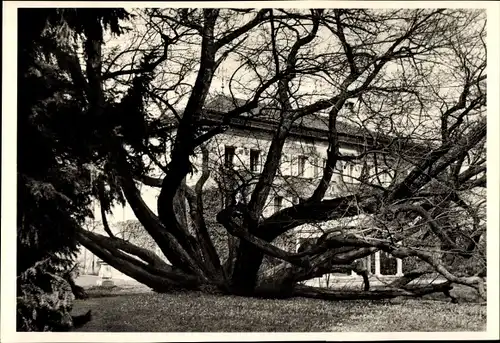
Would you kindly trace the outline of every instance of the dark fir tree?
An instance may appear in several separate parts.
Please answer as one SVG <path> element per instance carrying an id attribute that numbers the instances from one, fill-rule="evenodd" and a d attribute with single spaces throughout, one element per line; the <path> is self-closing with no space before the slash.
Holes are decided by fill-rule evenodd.
<path id="1" fill-rule="evenodd" d="M 20 9 L 18 24 L 18 79 L 17 204 L 17 248 L 18 330 L 40 331 L 67 330 L 83 320 L 69 316 L 74 297 L 85 297 L 84 290 L 74 284 L 71 274 L 78 246 L 76 231 L 91 214 L 89 207 L 93 190 L 89 165 L 99 157 L 94 154 L 90 136 L 94 134 L 90 119 L 92 108 L 88 98 L 83 95 L 83 85 L 72 82 L 69 75 L 73 71 L 67 68 L 67 60 L 76 58 L 76 42 L 90 35 L 103 37 L 103 30 L 108 28 L 118 35 L 121 31 L 117 21 L 129 17 L 125 11 L 117 9 Z"/>

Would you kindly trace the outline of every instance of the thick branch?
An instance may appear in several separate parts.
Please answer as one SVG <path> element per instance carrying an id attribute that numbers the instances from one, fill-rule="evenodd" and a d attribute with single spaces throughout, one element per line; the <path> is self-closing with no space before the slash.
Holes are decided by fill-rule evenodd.
<path id="1" fill-rule="evenodd" d="M 312 203 L 307 202 L 286 208 L 274 214 L 259 224 L 256 233 L 259 237 L 269 241 L 290 230 L 306 223 L 322 222 L 343 217 L 350 217 L 358 215 L 361 211 L 365 213 L 375 213 L 379 202 L 377 197 L 381 195 L 381 191 L 377 193 L 362 195 L 349 195 Z"/>
<path id="2" fill-rule="evenodd" d="M 484 175 L 478 179 L 474 180 L 470 180 L 461 185 L 460 189 L 462 190 L 466 190 L 471 189 L 477 187 L 486 187 L 487 183 L 487 179 L 486 175 Z"/>
<path id="3" fill-rule="evenodd" d="M 141 175 L 143 176 L 137 177 L 137 180 L 142 182 L 144 184 L 151 187 L 156 187 L 160 188 L 162 186 L 163 180 L 162 178 L 156 178 L 145 175 Z"/>
<path id="4" fill-rule="evenodd" d="M 102 79 L 104 80 L 126 75 L 144 74 L 152 71 L 162 63 L 168 59 L 168 48 L 177 41 L 181 37 L 177 36 L 173 38 L 170 38 L 161 34 L 163 42 L 163 54 L 154 61 L 147 64 L 139 68 L 135 68 L 126 70 L 119 70 L 112 72 L 107 72 L 103 74 Z"/>
<path id="5" fill-rule="evenodd" d="M 208 231 L 204 216 L 203 191 L 203 187 L 210 176 L 209 161 L 209 151 L 205 146 L 201 146 L 202 154 L 202 174 L 195 186 L 195 190 L 190 194 L 187 197 L 190 208 L 190 214 L 196 227 L 197 237 L 205 259 L 209 264 L 211 272 L 219 277 L 224 275 L 223 269 L 218 255 Z"/>
<path id="6" fill-rule="evenodd" d="M 389 202 L 397 199 L 401 199 L 412 195 L 431 180 L 434 177 L 440 173 L 452 163 L 466 154 L 486 136 L 486 118 L 482 117 L 474 126 L 467 135 L 454 144 L 446 144 L 432 151 L 431 155 L 427 157 L 422 165 L 413 169 L 405 179 L 393 188 L 392 193 L 387 197 Z"/>
<path id="7" fill-rule="evenodd" d="M 201 276 L 203 273 L 197 263 L 189 254 L 186 250 L 190 247 L 189 238 L 185 236 L 185 233 L 175 226 L 170 227 L 167 229 L 158 218 L 145 203 L 140 194 L 129 171 L 124 155 L 125 151 L 121 147 L 117 149 L 117 165 L 120 178 L 120 182 L 126 198 L 138 220 L 143 224 L 147 232 L 151 235 L 170 262 L 188 272 L 191 272 Z M 182 245 L 177 239 L 181 239 Z M 170 232 L 171 231 L 175 232 L 175 235 Z"/>
<path id="8" fill-rule="evenodd" d="M 147 271 L 144 267 L 132 262 L 115 256 L 110 252 L 88 237 L 85 233 L 79 232 L 78 237 L 79 242 L 107 263 L 138 281 L 156 289 L 163 290 L 178 286 L 174 281 L 162 276 L 156 275 Z"/>
<path id="9" fill-rule="evenodd" d="M 323 198 L 328 189 L 338 160 L 340 147 L 338 139 L 338 135 L 336 127 L 337 115 L 344 104 L 346 99 L 343 97 L 339 97 L 329 114 L 329 120 L 328 147 L 326 164 L 323 169 L 323 175 L 318 185 L 311 196 L 308 200 L 310 202 L 318 201 Z"/>
<path id="10" fill-rule="evenodd" d="M 458 249 L 456 245 L 434 219 L 422 206 L 416 205 L 399 205 L 393 208 L 394 212 L 397 213 L 401 211 L 412 211 L 418 213 L 425 221 L 429 226 L 431 230 L 446 246 L 451 248 Z"/>
<path id="11" fill-rule="evenodd" d="M 296 296 L 320 299 L 329 300 L 359 300 L 363 299 L 370 300 L 384 299 L 393 298 L 401 296 L 410 297 L 420 297 L 424 295 L 439 292 L 448 292 L 452 288 L 450 284 L 445 282 L 446 283 L 435 284 L 414 288 L 410 290 L 398 289 L 382 289 L 366 291 L 357 291 L 320 289 L 320 288 L 302 285 L 298 285 L 294 287 L 293 295 Z"/>
<path id="12" fill-rule="evenodd" d="M 102 77 L 102 52 L 103 32 L 101 24 L 98 21 L 90 22 L 84 25 L 86 39 L 84 43 L 84 48 L 86 56 L 86 70 L 89 86 L 89 97 L 91 106 L 95 108 L 96 113 L 102 113 L 104 106 L 104 99 Z"/>
<path id="13" fill-rule="evenodd" d="M 411 256 L 415 256 L 428 263 L 438 272 L 442 275 L 449 281 L 454 283 L 466 285 L 475 288 L 481 297 L 485 298 L 484 281 L 479 277 L 457 277 L 451 273 L 442 265 L 440 261 L 431 254 L 424 251 L 396 245 L 383 241 L 369 238 L 341 237 L 336 236 L 330 239 L 349 245 L 363 247 L 370 247 L 379 249 L 389 253 L 398 258 L 403 258 Z"/>
<path id="14" fill-rule="evenodd" d="M 281 106 L 281 118 L 277 131 L 272 140 L 263 169 L 255 187 L 248 205 L 248 208 L 253 221 L 256 222 L 261 215 L 271 188 L 272 182 L 276 174 L 285 141 L 291 128 L 293 123 L 293 119 L 290 114 L 291 106 L 289 97 L 289 81 L 293 78 L 293 74 L 291 73 L 278 83 L 278 93 Z M 313 26 L 311 30 L 307 35 L 296 40 L 291 49 L 287 59 L 287 70 L 295 69 L 297 60 L 297 55 L 300 48 L 312 42 L 317 34 L 319 26 L 319 16 L 315 15 L 313 18 Z M 321 14 L 320 10 L 317 14 Z"/>
<path id="15" fill-rule="evenodd" d="M 458 175 L 458 183 L 461 184 L 469 180 L 473 177 L 483 172 L 486 172 L 486 164 L 482 164 L 484 165 L 472 165 L 466 170 Z"/>
<path id="16" fill-rule="evenodd" d="M 217 219 L 226 229 L 230 234 L 239 238 L 251 244 L 268 255 L 287 261 L 294 265 L 301 266 L 306 268 L 309 267 L 309 259 L 302 256 L 296 257 L 297 254 L 288 252 L 277 247 L 251 234 L 235 223 L 228 213 L 230 211 L 223 210 L 217 215 Z"/>
<path id="17" fill-rule="evenodd" d="M 95 233 L 84 231 L 80 234 L 82 234 L 91 239 L 95 242 L 104 242 L 106 245 L 115 247 L 116 249 L 120 249 L 128 253 L 136 256 L 140 258 L 145 262 L 155 267 L 167 270 L 172 270 L 172 267 L 165 263 L 160 257 L 150 250 L 139 247 L 129 242 L 119 238 L 111 238 Z"/>
<path id="18" fill-rule="evenodd" d="M 335 9 L 334 11 L 337 24 L 337 30 L 334 32 L 337 36 L 341 42 L 348 61 L 351 72 L 354 75 L 358 75 L 359 71 L 356 65 L 354 58 L 353 50 L 351 45 L 347 41 L 344 32 L 343 25 L 341 19 L 342 9 Z"/>
<path id="19" fill-rule="evenodd" d="M 187 102 L 182 119 L 179 124 L 176 138 L 171 155 L 171 161 L 168 167 L 169 171 L 164 180 L 158 200 L 158 211 L 160 219 L 164 225 L 171 225 L 176 226 L 179 224 L 172 221 L 175 217 L 173 200 L 178 189 L 183 180 L 190 170 L 190 165 L 189 156 L 193 153 L 195 146 L 195 135 L 198 123 L 202 113 L 202 109 L 212 81 L 215 71 L 215 59 L 216 49 L 214 39 L 214 28 L 220 10 L 214 9 L 204 9 L 204 23 L 199 70 L 194 85 L 193 90 Z"/>
<path id="20" fill-rule="evenodd" d="M 390 283 L 389 286 L 395 288 L 402 288 L 404 287 L 414 280 L 422 276 L 431 273 L 433 270 L 428 266 L 427 266 L 420 268 L 416 269 L 404 274 L 404 276 L 402 276 Z"/>
<path id="21" fill-rule="evenodd" d="M 252 20 L 238 28 L 229 32 L 224 36 L 216 41 L 214 45 L 216 50 L 220 49 L 220 48 L 234 40 L 266 20 L 267 18 L 265 14 L 269 11 L 266 9 L 261 9 Z"/>
<path id="22" fill-rule="evenodd" d="M 101 203 L 100 210 L 102 219 L 103 227 L 105 231 L 109 236 L 109 237 L 113 238 L 115 237 L 110 228 L 107 220 L 105 210 L 103 206 L 102 205 L 102 201 Z"/>

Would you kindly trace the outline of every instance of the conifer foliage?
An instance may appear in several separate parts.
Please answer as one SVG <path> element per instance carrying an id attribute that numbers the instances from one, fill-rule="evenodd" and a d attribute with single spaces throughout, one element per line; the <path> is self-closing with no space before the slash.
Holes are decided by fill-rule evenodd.
<path id="1" fill-rule="evenodd" d="M 88 137 L 93 131 L 85 117 L 90 108 L 88 101 L 77 84 L 70 81 L 66 60 L 77 58 L 75 52 L 76 42 L 84 37 L 93 35 L 102 36 L 104 30 L 109 29 L 118 35 L 121 31 L 117 21 L 128 17 L 124 10 L 96 9 L 21 9 L 19 13 L 18 48 L 18 94 L 17 219 L 18 331 L 41 331 L 68 330 L 74 325 L 70 312 L 75 295 L 84 296 L 82 289 L 75 285 L 70 274 L 78 247 L 76 230 L 92 213 L 89 209 L 93 189 L 89 165 L 95 157 Z"/>

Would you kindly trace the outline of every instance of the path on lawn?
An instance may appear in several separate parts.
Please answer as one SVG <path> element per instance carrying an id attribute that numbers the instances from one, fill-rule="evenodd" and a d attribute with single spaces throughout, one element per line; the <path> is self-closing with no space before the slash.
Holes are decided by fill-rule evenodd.
<path id="1" fill-rule="evenodd" d="M 133 279 L 125 279 L 113 278 L 112 280 L 115 286 L 111 288 L 105 288 L 98 286 L 98 281 L 102 281 L 101 277 L 93 275 L 81 275 L 75 279 L 75 283 L 80 286 L 86 289 L 90 294 L 95 293 L 94 290 L 98 293 L 111 294 L 117 294 L 115 295 L 134 293 L 148 293 L 153 291 L 150 288 L 140 283 Z"/>

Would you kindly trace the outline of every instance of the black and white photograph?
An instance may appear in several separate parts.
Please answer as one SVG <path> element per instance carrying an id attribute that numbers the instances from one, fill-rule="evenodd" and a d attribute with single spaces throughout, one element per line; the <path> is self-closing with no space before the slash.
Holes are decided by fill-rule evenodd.
<path id="1" fill-rule="evenodd" d="M 337 340 L 340 333 L 451 333 L 464 336 L 498 338 L 498 318 L 490 317 L 492 308 L 498 312 L 498 165 L 486 162 L 498 163 L 498 58 L 491 61 L 490 48 L 498 49 L 498 33 L 488 30 L 491 20 L 498 20 L 498 5 L 481 3 L 397 2 L 344 1 L 234 2 L 206 3 L 59 2 L 20 2 L 10 5 L 9 47 L 11 65 L 4 61 L 4 99 L 11 107 L 2 110 L 2 122 L 13 122 L 3 133 L 2 168 L 2 303 L 9 301 L 9 313 L 2 308 L 2 327 L 20 340 L 25 333 L 43 333 L 65 334 L 65 341 L 91 333 L 134 333 L 139 341 L 149 333 L 259 333 L 302 333 L 324 333 L 322 340 Z M 487 97 L 491 76 L 496 82 Z"/>

